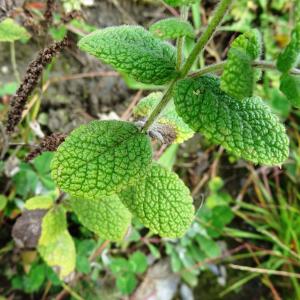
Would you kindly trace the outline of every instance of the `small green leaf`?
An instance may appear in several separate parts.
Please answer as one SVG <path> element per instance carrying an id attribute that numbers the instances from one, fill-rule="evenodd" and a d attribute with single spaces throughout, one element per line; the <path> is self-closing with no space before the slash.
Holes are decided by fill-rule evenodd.
<path id="1" fill-rule="evenodd" d="M 167 106 L 159 116 L 156 121 L 156 123 L 170 126 L 175 132 L 176 137 L 173 143 L 181 143 L 190 138 L 194 135 L 194 131 L 189 128 L 189 127 L 182 119 L 176 112 L 175 107 L 173 102 L 169 102 L 168 106 Z M 163 95 L 161 92 L 155 92 L 150 94 L 146 97 L 141 100 L 135 108 L 133 113 L 136 118 L 145 118 L 149 116 L 156 106 L 160 101 Z"/>
<path id="2" fill-rule="evenodd" d="M 177 144 L 173 144 L 168 147 L 160 157 L 158 161 L 158 163 L 167 169 L 171 171 L 176 161 L 177 153 L 179 149 L 179 145 Z"/>
<path id="3" fill-rule="evenodd" d="M 54 201 L 52 197 L 50 196 L 37 196 L 27 200 L 24 206 L 27 210 L 44 209 L 48 209 L 52 207 L 54 203 Z"/>
<path id="4" fill-rule="evenodd" d="M 291 75 L 287 73 L 283 73 L 280 79 L 280 90 L 281 90 L 283 94 L 285 94 L 290 103 L 294 106 L 300 108 L 300 76 L 292 75 Z"/>
<path id="5" fill-rule="evenodd" d="M 289 43 L 282 53 L 279 56 L 277 62 L 277 67 L 280 71 L 284 73 L 287 72 L 294 67 L 297 63 L 299 59 L 300 53 L 300 22 L 298 22 L 291 35 L 291 39 Z"/>
<path id="6" fill-rule="evenodd" d="M 93 55 L 104 62 L 110 65 L 120 72 L 126 73 L 138 81 L 144 83 L 148 83 L 161 85 L 166 83 L 173 79 L 176 75 L 176 49 L 171 45 L 163 42 L 156 38 L 142 27 L 138 26 L 134 26 L 124 25 L 125 26 L 111 27 L 102 30 L 98 30 L 86 36 L 80 40 L 78 45 L 80 49 Z"/>
<path id="7" fill-rule="evenodd" d="M 221 250 L 217 243 L 213 240 L 211 238 L 200 235 L 199 234 L 196 238 L 198 243 L 200 247 L 204 252 L 207 256 L 209 258 L 213 258 L 217 257 L 221 254 Z"/>
<path id="8" fill-rule="evenodd" d="M 136 183 L 135 186 L 121 192 L 120 197 L 123 202 L 133 214 L 137 216 L 146 227 L 150 228 L 153 232 L 158 234 L 163 237 L 181 237 L 190 226 L 194 216 L 193 200 L 188 189 L 175 173 L 169 171 L 157 164 L 153 164 L 152 168 L 144 179 Z"/>
<path id="9" fill-rule="evenodd" d="M 202 133 L 209 139 L 215 143 L 220 144 L 229 151 L 245 159 L 258 163 L 269 165 L 280 165 L 285 161 L 289 153 L 289 140 L 286 134 L 284 126 L 280 123 L 278 117 L 273 114 L 265 103 L 258 97 L 247 98 L 241 101 L 232 98 L 220 90 L 220 84 L 218 78 L 211 76 L 203 76 L 197 79 L 186 79 L 179 81 L 175 89 L 175 95 L 174 99 L 177 112 L 190 127 L 196 131 Z"/>
<path id="10" fill-rule="evenodd" d="M 111 195 L 113 196 L 104 197 L 101 199 L 93 199 L 87 200 L 75 199 L 71 199 L 70 202 L 73 209 L 82 224 L 90 230 L 94 232 L 102 238 L 113 241 L 118 241 L 123 239 L 128 230 L 128 228 L 131 222 L 131 215 L 127 208 L 124 206 L 117 195 Z"/>
<path id="11" fill-rule="evenodd" d="M 0 211 L 3 211 L 5 208 L 7 204 L 8 199 L 4 195 L 0 195 Z"/>
<path id="12" fill-rule="evenodd" d="M 132 266 L 133 268 L 133 272 L 139 274 L 143 274 L 147 269 L 148 265 L 147 261 L 147 257 L 141 251 L 137 251 L 135 252 L 130 257 L 129 262 Z"/>
<path id="13" fill-rule="evenodd" d="M 137 281 L 136 276 L 132 273 L 125 273 L 121 276 L 116 278 L 116 285 L 120 292 L 124 295 L 130 295 L 135 289 L 137 285 Z"/>
<path id="14" fill-rule="evenodd" d="M 194 38 L 195 34 L 194 35 L 194 30 L 191 24 L 187 21 L 185 21 L 179 18 L 168 18 L 159 21 L 150 26 L 149 31 L 153 34 L 159 38 L 166 40 L 169 39 L 175 39 L 181 37 L 188 36 L 186 37 Z"/>
<path id="15" fill-rule="evenodd" d="M 191 5 L 195 3 L 200 0 L 163 0 L 165 3 L 171 6 L 175 7 L 187 5 Z"/>
<path id="16" fill-rule="evenodd" d="M 51 266 L 59 276 L 60 279 L 67 281 L 71 277 L 73 272 L 75 268 L 76 257 L 74 241 L 67 230 L 66 217 L 64 208 L 60 206 L 53 208 L 47 212 L 42 221 L 42 229 L 41 234 L 38 245 L 38 250 L 40 254 L 49 266 Z"/>
<path id="17" fill-rule="evenodd" d="M 257 79 L 258 79 L 256 71 L 252 66 L 252 62 L 260 56 L 261 48 L 260 36 L 258 30 L 252 30 L 254 31 L 247 32 L 241 35 L 233 42 L 231 47 L 228 53 L 228 57 L 221 79 L 221 89 L 231 96 L 237 99 L 241 100 L 247 97 L 251 97 L 253 93 L 254 85 Z"/>
<path id="18" fill-rule="evenodd" d="M 150 140 L 145 134 L 141 133 L 137 127 L 132 123 L 119 121 L 93 121 L 74 130 L 59 147 L 55 155 L 51 165 L 52 171 L 52 177 L 59 187 L 76 198 L 91 199 L 100 199 L 104 196 L 108 196 L 113 194 L 141 179 L 146 174 L 152 158 L 152 152 Z"/>
<path id="19" fill-rule="evenodd" d="M 30 35 L 26 30 L 25 28 L 17 24 L 14 20 L 10 18 L 5 18 L 0 24 L 0 42 L 13 42 L 13 41 L 22 39 L 27 40 L 30 36 Z"/>

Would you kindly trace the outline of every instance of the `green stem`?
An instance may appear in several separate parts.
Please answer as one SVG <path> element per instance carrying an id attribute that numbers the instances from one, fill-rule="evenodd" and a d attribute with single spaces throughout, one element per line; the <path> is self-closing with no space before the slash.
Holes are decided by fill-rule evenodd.
<path id="1" fill-rule="evenodd" d="M 147 131 L 161 112 L 166 106 L 172 97 L 173 89 L 177 81 L 181 78 L 186 77 L 197 57 L 199 53 L 206 45 L 212 36 L 220 22 L 221 22 L 229 7 L 234 0 L 221 0 L 218 6 L 212 19 L 204 32 L 196 44 L 186 62 L 182 68 L 181 72 L 181 76 L 176 78 L 171 82 L 162 99 L 161 100 L 152 112 L 149 117 L 142 129 L 143 133 Z"/>
<path id="2" fill-rule="evenodd" d="M 208 73 L 222 72 L 223 71 L 227 61 L 222 61 L 222 62 L 210 65 L 194 72 L 189 73 L 189 77 L 193 78 L 197 78 Z M 253 67 L 265 70 L 273 70 L 278 71 L 276 64 L 274 62 L 264 61 L 254 61 L 252 64 Z M 295 75 L 300 75 L 300 69 L 294 68 L 289 71 L 290 74 Z"/>
<path id="3" fill-rule="evenodd" d="M 16 57 L 15 50 L 15 46 L 14 42 L 10 42 L 10 48 L 11 62 L 14 74 L 15 77 L 19 84 L 21 82 L 19 73 L 17 68 Z"/>
<path id="4" fill-rule="evenodd" d="M 177 70 L 179 71 L 181 67 L 183 58 L 183 54 L 184 40 L 185 40 L 184 37 L 179 37 L 177 40 Z M 185 6 L 181 8 L 181 18 L 182 20 L 186 20 L 188 19 L 189 7 L 187 6 Z"/>
<path id="5" fill-rule="evenodd" d="M 217 27 L 223 19 L 223 18 L 227 11 L 229 7 L 234 0 L 221 0 L 213 16 L 206 29 L 199 39 L 197 43 L 193 49 L 191 53 L 183 67 L 181 73 L 181 77 L 184 78 L 188 73 L 197 58 L 197 57 L 201 51 L 202 51 L 213 35 Z"/>
<path id="6" fill-rule="evenodd" d="M 177 40 L 177 44 L 176 42 L 177 48 L 177 63 L 176 68 L 179 72 L 182 64 L 183 51 L 184 39 L 183 37 L 179 37 Z"/>
<path id="7" fill-rule="evenodd" d="M 171 98 L 172 98 L 172 95 L 173 89 L 178 79 L 177 78 L 173 80 L 169 86 L 161 100 L 158 104 L 154 109 L 147 120 L 143 127 L 143 132 L 146 132 L 154 122 L 157 117 L 166 106 Z"/>

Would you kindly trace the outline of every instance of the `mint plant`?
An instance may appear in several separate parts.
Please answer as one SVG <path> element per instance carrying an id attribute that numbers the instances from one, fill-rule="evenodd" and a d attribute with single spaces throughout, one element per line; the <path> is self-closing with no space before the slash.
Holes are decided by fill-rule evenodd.
<path id="1" fill-rule="evenodd" d="M 260 60 L 262 46 L 259 32 L 255 30 L 241 34 L 230 46 L 227 61 L 195 70 L 199 54 L 203 51 L 223 19 L 233 0 L 221 0 L 208 25 L 187 57 L 183 55 L 184 39 L 196 36 L 186 18 L 189 7 L 195 0 L 165 0 L 166 4 L 176 7 L 182 6 L 182 18 L 164 20 L 152 25 L 149 31 L 140 26 L 125 25 L 97 30 L 83 37 L 78 44 L 79 48 L 109 65 L 122 74 L 140 83 L 160 86 L 164 91 L 151 94 L 140 102 L 134 110 L 137 122 L 113 121 L 94 121 L 71 132 L 59 146 L 51 163 L 51 174 L 59 189 L 70 196 L 66 201 L 58 201 L 45 205 L 40 202 L 28 205 L 27 209 L 42 210 L 43 214 L 38 241 L 38 250 L 46 262 L 56 269 L 61 279 L 70 279 L 75 266 L 75 246 L 67 230 L 66 211 L 72 210 L 84 226 L 101 237 L 111 241 L 120 241 L 126 236 L 133 216 L 138 218 L 150 231 L 163 237 L 176 238 L 183 236 L 190 226 L 194 217 L 193 201 L 188 189 L 175 173 L 152 161 L 151 137 L 167 143 L 181 143 L 200 132 L 213 143 L 221 145 L 230 152 L 254 163 L 272 166 L 282 166 L 289 154 L 289 139 L 279 119 L 262 99 L 254 94 L 255 84 L 260 76 L 260 69 L 278 69 L 282 74 L 281 89 L 296 107 L 299 102 L 299 70 L 295 69 L 300 51 L 299 22 L 293 32 L 291 42 L 279 57 L 277 64 Z M 213 75 L 216 71 L 223 71 L 221 78 Z M 177 39 L 176 47 L 166 40 Z"/>

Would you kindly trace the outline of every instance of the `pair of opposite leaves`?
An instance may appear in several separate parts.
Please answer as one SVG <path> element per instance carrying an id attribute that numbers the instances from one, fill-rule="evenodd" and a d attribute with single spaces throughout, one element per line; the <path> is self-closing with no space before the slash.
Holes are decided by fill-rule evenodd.
<path id="1" fill-rule="evenodd" d="M 254 31 L 240 36 L 234 43 L 224 74 L 221 79 L 221 89 L 217 79 L 186 79 L 187 84 L 177 84 L 177 95 L 183 95 L 187 90 L 189 81 L 192 89 L 191 97 L 180 98 L 183 103 L 175 105 L 178 114 L 189 127 L 195 131 L 204 133 L 208 137 L 228 150 L 248 160 L 258 163 L 269 165 L 278 165 L 284 162 L 288 154 L 288 140 L 283 127 L 262 100 L 257 97 L 251 98 L 254 83 L 257 76 L 252 67 L 252 61 L 260 56 L 260 41 L 258 33 Z M 124 72 L 141 82 L 146 83 L 165 84 L 177 76 L 176 65 L 176 50 L 173 46 L 154 37 L 150 32 L 139 26 L 119 26 L 96 31 L 79 40 L 79 47 L 83 50 L 111 65 L 120 72 Z M 235 80 L 240 78 L 236 72 L 237 68 L 234 63 L 240 64 L 242 60 L 247 64 L 250 76 L 248 76 L 249 81 Z M 203 117 L 201 110 L 208 113 L 207 125 L 202 121 Z M 194 99 L 207 99 L 210 97 L 216 101 L 194 101 Z M 193 121 L 187 115 L 183 107 L 194 117 Z M 212 91 L 207 90 L 211 85 L 215 86 Z M 233 75 L 233 85 L 230 85 L 230 80 Z M 178 133 L 178 122 L 174 129 Z M 272 143 L 265 142 L 272 139 Z M 197 121 L 199 126 L 194 125 Z M 202 86 L 200 91 L 198 85 Z M 163 113 L 163 118 L 167 115 Z"/>
<path id="2" fill-rule="evenodd" d="M 181 181 L 173 174 L 156 165 L 149 167 L 151 160 L 151 150 L 148 138 L 139 131 L 135 125 L 124 122 L 109 121 L 105 122 L 95 122 L 75 130 L 59 148 L 52 165 L 53 177 L 59 186 L 76 198 L 83 198 L 88 200 L 73 200 L 77 203 L 73 206 L 82 222 L 88 227 L 103 236 L 107 234 L 114 239 L 113 234 L 108 227 L 100 232 L 105 227 L 89 221 L 98 219 L 90 213 L 102 210 L 111 211 L 101 198 L 114 197 L 110 202 L 116 201 L 125 214 L 125 206 L 141 219 L 146 226 L 163 236 L 180 236 L 187 228 L 192 218 L 191 199 Z M 248 98 L 238 101 L 221 90 L 219 80 L 208 75 L 197 79 L 186 79 L 178 82 L 175 89 L 174 100 L 178 116 L 174 109 L 163 113 L 157 120 L 162 122 L 163 116 L 170 123 L 170 115 L 176 119 L 174 127 L 180 132 L 180 122 L 185 121 L 193 130 L 202 132 L 210 139 L 238 155 L 258 163 L 273 165 L 282 163 L 288 155 L 288 140 L 283 127 L 262 100 L 256 97 Z M 94 32 L 81 40 L 79 44 L 80 48 L 96 56 L 120 71 L 125 72 L 141 82 L 163 84 L 177 76 L 175 68 L 176 51 L 172 46 L 157 39 L 141 27 L 131 26 L 120 26 Z M 111 224 L 112 231 L 118 228 L 117 237 L 123 236 L 127 225 L 123 227 Z M 251 54 L 251 44 L 246 40 L 246 54 Z M 124 192 L 124 188 L 131 185 L 136 186 Z M 181 203 L 176 195 L 185 201 Z M 137 183 L 140 178 L 145 179 Z M 167 182 L 174 182 L 173 186 Z M 124 208 L 119 198 L 123 201 Z M 181 191 L 185 196 L 181 197 Z"/>

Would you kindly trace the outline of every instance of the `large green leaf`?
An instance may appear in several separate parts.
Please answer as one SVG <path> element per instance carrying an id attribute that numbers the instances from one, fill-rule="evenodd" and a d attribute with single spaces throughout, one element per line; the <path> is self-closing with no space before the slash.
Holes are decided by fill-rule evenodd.
<path id="1" fill-rule="evenodd" d="M 287 72 L 297 64 L 300 54 L 300 20 L 292 32 L 291 37 L 291 39 L 289 43 L 282 53 L 279 56 L 277 62 L 277 67 L 282 73 Z"/>
<path id="2" fill-rule="evenodd" d="M 260 56 L 261 49 L 260 36 L 258 30 L 254 30 L 245 33 L 241 35 L 233 42 L 229 51 L 227 61 L 221 79 L 221 89 L 231 96 L 241 100 L 246 97 L 252 97 L 254 85 L 257 79 L 256 70 L 252 66 L 252 62 Z"/>
<path id="3" fill-rule="evenodd" d="M 69 200 L 74 211 L 78 217 L 80 222 L 90 230 L 94 232 L 102 238 L 113 241 L 118 241 L 123 239 L 128 229 L 131 222 L 131 215 L 127 208 L 122 203 L 117 195 L 113 195 L 99 199 L 92 199 L 88 200 L 74 199 Z"/>
<path id="4" fill-rule="evenodd" d="M 171 6 L 177 7 L 180 6 L 187 5 L 191 5 L 199 1 L 200 0 L 163 0 L 165 3 Z"/>
<path id="5" fill-rule="evenodd" d="M 286 73 L 281 76 L 280 81 L 280 89 L 286 96 L 290 103 L 296 107 L 300 108 L 300 76 L 293 75 Z"/>
<path id="6" fill-rule="evenodd" d="M 23 40 L 29 39 L 30 35 L 26 30 L 25 28 L 17 24 L 14 20 L 10 18 L 7 18 L 0 22 L 0 42 L 12 42 L 16 40 L 25 39 Z"/>
<path id="7" fill-rule="evenodd" d="M 59 187 L 76 198 L 91 199 L 95 198 L 100 199 L 104 196 L 111 195 L 132 184 L 144 176 L 150 164 L 152 157 L 152 152 L 150 140 L 145 134 L 141 133 L 137 127 L 132 123 L 119 121 L 93 121 L 74 130 L 59 147 L 55 155 L 51 165 L 53 178 Z"/>
<path id="8" fill-rule="evenodd" d="M 235 154 L 253 162 L 268 165 L 279 165 L 283 163 L 288 156 L 289 150 L 289 141 L 284 126 L 280 123 L 278 118 L 272 113 L 267 105 L 258 97 L 247 98 L 242 101 L 239 101 L 229 96 L 220 90 L 220 84 L 218 78 L 211 76 L 203 76 L 197 79 L 187 79 L 179 81 L 175 89 L 175 94 L 174 99 L 177 112 L 190 127 L 196 131 L 202 133 L 209 139 L 215 143 L 220 144 L 226 149 Z"/>
<path id="9" fill-rule="evenodd" d="M 187 21 L 185 21 L 179 18 L 168 18 L 159 21 L 150 26 L 149 31 L 156 36 L 162 39 L 175 39 L 179 37 L 182 37 L 187 36 L 191 38 L 194 38 L 194 31 L 192 25 Z"/>
<path id="10" fill-rule="evenodd" d="M 144 180 L 139 181 L 135 186 L 121 192 L 120 197 L 123 202 L 133 214 L 137 216 L 143 224 L 154 232 L 163 237 L 180 237 L 184 234 L 191 224 L 194 214 L 193 200 L 188 189 L 175 173 L 172 172 L 157 164 L 154 164 Z"/>
<path id="11" fill-rule="evenodd" d="M 194 135 L 194 131 L 190 129 L 188 125 L 183 121 L 181 117 L 179 117 L 175 109 L 174 103 L 170 102 L 168 105 L 159 116 L 155 122 L 159 124 L 167 125 L 174 130 L 175 134 L 175 138 L 174 143 L 181 143 L 190 138 Z M 142 99 L 134 109 L 133 113 L 136 118 L 145 118 L 149 116 L 156 106 L 160 101 L 163 95 L 161 92 L 155 92 L 150 94 L 146 97 Z"/>
<path id="12" fill-rule="evenodd" d="M 38 246 L 38 250 L 40 254 L 49 266 L 51 266 L 59 276 L 60 279 L 67 281 L 71 279 L 75 266 L 76 257 L 74 241 L 67 230 L 66 217 L 64 208 L 60 205 L 49 210 L 42 220 L 42 224 L 41 235 L 39 239 Z"/>
<path id="13" fill-rule="evenodd" d="M 111 27 L 102 30 L 98 30 L 86 36 L 79 41 L 79 48 L 95 56 L 104 62 L 111 65 L 117 70 L 128 74 L 136 80 L 144 83 L 157 84 L 165 84 L 176 76 L 176 49 L 171 45 L 163 42 L 156 38 L 142 27 L 138 26 L 133 26 L 123 25 L 125 26 Z"/>

